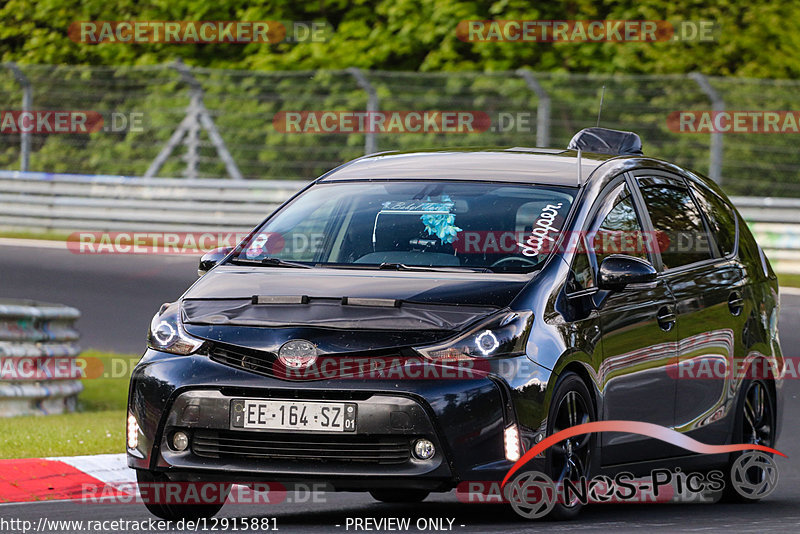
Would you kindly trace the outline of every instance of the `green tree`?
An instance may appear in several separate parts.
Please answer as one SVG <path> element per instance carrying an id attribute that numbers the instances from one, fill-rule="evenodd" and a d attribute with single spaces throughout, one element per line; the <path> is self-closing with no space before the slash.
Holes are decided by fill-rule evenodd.
<path id="1" fill-rule="evenodd" d="M 527 0 L 499 0 L 495 2 L 447 0 L 320 0 L 316 1 L 256 0 L 246 3 L 229 0 L 211 2 L 196 0 L 149 1 L 123 0 L 113 3 L 97 0 L 8 0 L 0 9 L 0 55 L 4 59 L 27 63 L 115 65 L 148 65 L 180 57 L 195 66 L 275 70 L 359 67 L 388 70 L 509 70 L 524 66 L 543 71 L 654 73 L 683 73 L 696 70 L 711 75 L 790 78 L 800 76 L 800 36 L 796 21 L 800 19 L 800 1 L 722 0 L 717 2 L 648 0 L 531 2 Z M 105 43 L 94 45 L 73 42 L 66 34 L 71 23 L 84 20 L 234 20 L 327 21 L 334 30 L 328 42 L 181 45 L 157 43 L 141 44 Z M 486 19 L 613 19 L 714 21 L 718 28 L 715 42 L 604 43 L 462 43 L 455 34 L 459 21 Z"/>

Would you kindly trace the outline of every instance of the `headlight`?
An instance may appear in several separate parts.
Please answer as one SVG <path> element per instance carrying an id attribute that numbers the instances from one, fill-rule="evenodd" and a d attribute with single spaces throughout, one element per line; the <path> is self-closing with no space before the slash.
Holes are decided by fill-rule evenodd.
<path id="1" fill-rule="evenodd" d="M 189 336 L 184 330 L 180 320 L 180 305 L 178 301 L 170 304 L 165 304 L 153 318 L 151 322 L 147 340 L 148 347 L 152 349 L 175 354 L 184 355 L 192 354 L 204 344 L 202 340 Z"/>
<path id="2" fill-rule="evenodd" d="M 467 333 L 461 334 L 447 341 L 434 345 L 416 348 L 416 350 L 432 361 L 452 361 L 468 359 L 503 356 L 511 356 L 524 353 L 534 314 L 530 311 L 507 311 L 492 316 L 470 329 Z"/>

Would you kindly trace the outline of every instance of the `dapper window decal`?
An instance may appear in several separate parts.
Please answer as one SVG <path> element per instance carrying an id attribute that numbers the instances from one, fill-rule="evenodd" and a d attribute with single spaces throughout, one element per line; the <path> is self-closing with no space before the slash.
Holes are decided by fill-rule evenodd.
<path id="1" fill-rule="evenodd" d="M 548 204 L 542 211 L 535 223 L 530 235 L 524 243 L 518 243 L 522 250 L 522 254 L 526 256 L 536 256 L 541 254 L 546 242 L 554 242 L 555 238 L 549 234 L 552 232 L 557 234 L 558 230 L 553 224 L 558 215 L 563 203 L 559 203 L 555 205 Z"/>

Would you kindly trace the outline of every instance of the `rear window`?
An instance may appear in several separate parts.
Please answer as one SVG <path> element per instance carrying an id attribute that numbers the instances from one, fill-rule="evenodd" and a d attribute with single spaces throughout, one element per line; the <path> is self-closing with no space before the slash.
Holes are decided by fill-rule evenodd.
<path id="1" fill-rule="evenodd" d="M 366 268 L 388 263 L 415 266 L 474 268 L 499 272 L 527 272 L 537 268 L 554 248 L 577 189 L 566 187 L 444 181 L 377 181 L 322 184 L 315 185 L 276 214 L 257 231 L 236 258 L 251 260 L 273 258 L 316 265 L 350 265 Z"/>
<path id="2" fill-rule="evenodd" d="M 713 237 L 719 250 L 721 256 L 729 256 L 734 252 L 736 244 L 736 220 L 732 208 L 725 203 L 722 199 L 715 194 L 704 189 L 692 185 L 692 191 L 697 201 L 707 218 L 710 228 Z"/>

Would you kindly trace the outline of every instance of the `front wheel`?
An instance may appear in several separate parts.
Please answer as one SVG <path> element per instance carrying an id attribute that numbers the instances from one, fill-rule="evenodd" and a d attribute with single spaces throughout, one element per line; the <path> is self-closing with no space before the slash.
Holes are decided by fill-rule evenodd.
<path id="1" fill-rule="evenodd" d="M 556 387 L 548 418 L 548 436 L 568 428 L 594 420 L 595 409 L 587 386 L 577 374 L 569 372 L 563 375 Z M 590 468 L 596 439 L 594 434 L 589 433 L 569 438 L 552 446 L 546 453 L 546 465 L 549 471 L 547 474 L 554 483 L 556 488 L 563 488 L 564 482 L 570 480 L 577 484 L 584 476 L 587 480 L 591 475 Z M 573 519 L 578 515 L 583 506 L 576 495 L 568 502 L 561 502 L 562 499 L 557 500 L 552 509 L 546 517 L 550 519 L 561 520 Z"/>
<path id="2" fill-rule="evenodd" d="M 193 520 L 212 517 L 218 513 L 223 506 L 230 489 L 229 485 L 220 491 L 219 503 L 187 504 L 183 504 L 163 502 L 149 502 L 145 499 L 145 507 L 154 515 L 162 519 L 173 521 L 177 521 L 182 519 Z M 171 483 L 165 474 L 144 470 L 137 470 L 137 481 L 142 495 L 155 496 L 164 496 L 166 492 L 166 484 Z M 162 485 L 160 491 L 155 485 Z M 144 485 L 151 486 L 145 490 Z"/>

